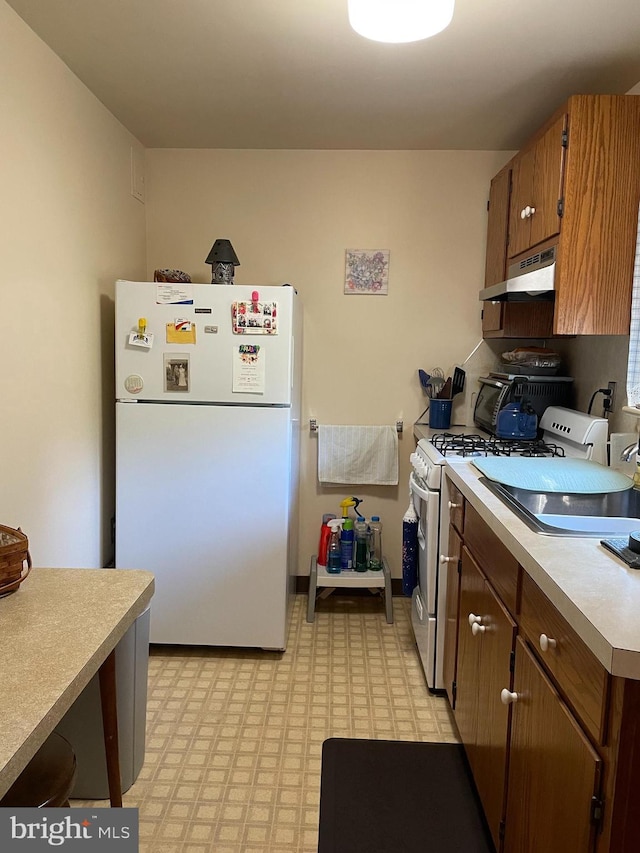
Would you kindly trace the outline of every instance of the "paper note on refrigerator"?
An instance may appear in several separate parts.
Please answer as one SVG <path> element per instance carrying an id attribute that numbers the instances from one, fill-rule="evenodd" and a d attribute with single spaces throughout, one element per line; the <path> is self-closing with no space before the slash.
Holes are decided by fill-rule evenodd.
<path id="1" fill-rule="evenodd" d="M 173 343 L 180 344 L 196 344 L 196 325 L 190 321 L 181 319 L 177 319 L 172 323 L 166 323 L 166 341 L 169 345 Z"/>
<path id="2" fill-rule="evenodd" d="M 232 389 L 234 393 L 256 393 L 263 394 L 265 390 L 265 351 L 258 345 L 243 344 L 234 347 L 233 366 L 233 385 Z"/>
<path id="3" fill-rule="evenodd" d="M 158 284 L 156 287 L 156 304 L 193 304 L 193 289 L 188 286 L 173 284 Z"/>

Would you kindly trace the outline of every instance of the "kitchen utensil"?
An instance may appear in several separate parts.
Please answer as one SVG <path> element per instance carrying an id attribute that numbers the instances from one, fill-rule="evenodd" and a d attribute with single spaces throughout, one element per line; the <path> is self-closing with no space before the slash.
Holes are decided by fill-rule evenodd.
<path id="1" fill-rule="evenodd" d="M 425 395 L 429 396 L 430 384 L 429 386 L 430 375 L 420 368 L 418 371 L 421 386 Z"/>
<path id="2" fill-rule="evenodd" d="M 431 388 L 431 392 L 430 396 L 433 398 L 437 398 L 441 389 L 444 384 L 444 374 L 441 368 L 435 367 L 437 368 L 432 368 L 429 380 L 429 384 Z"/>
<path id="3" fill-rule="evenodd" d="M 438 399 L 446 399 L 448 400 L 452 398 L 452 378 L 448 377 L 440 390 L 437 395 Z"/>
<path id="4" fill-rule="evenodd" d="M 455 367 L 454 369 L 452 381 L 452 397 L 454 397 L 460 393 L 464 390 L 466 374 L 464 370 L 459 367 Z"/>

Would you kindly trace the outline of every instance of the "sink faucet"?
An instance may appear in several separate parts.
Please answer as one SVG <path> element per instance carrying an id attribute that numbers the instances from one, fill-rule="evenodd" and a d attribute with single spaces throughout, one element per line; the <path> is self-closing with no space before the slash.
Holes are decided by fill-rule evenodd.
<path id="1" fill-rule="evenodd" d="M 629 462 L 633 457 L 638 455 L 638 441 L 634 441 L 622 450 L 620 454 L 619 460 L 625 462 Z"/>

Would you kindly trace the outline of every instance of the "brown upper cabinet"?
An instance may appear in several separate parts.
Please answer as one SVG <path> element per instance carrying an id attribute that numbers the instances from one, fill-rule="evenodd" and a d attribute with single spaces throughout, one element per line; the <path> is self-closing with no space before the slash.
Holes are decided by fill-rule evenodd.
<path id="1" fill-rule="evenodd" d="M 508 236 L 508 256 L 512 259 L 560 233 L 560 208 L 562 193 L 562 182 L 567 120 L 566 114 L 562 114 L 531 147 L 524 150 L 514 159 L 512 169 L 512 184 Z"/>
<path id="2" fill-rule="evenodd" d="M 555 245 L 556 251 L 554 302 L 537 298 L 529 301 L 495 301 L 483 303 L 483 332 L 485 337 L 546 337 L 568 335 L 608 335 L 629 333 L 633 272 L 640 200 L 640 96 L 579 95 L 571 97 L 495 177 L 491 183 L 487 241 L 485 288 L 505 280 L 510 264 L 519 263 Z"/>

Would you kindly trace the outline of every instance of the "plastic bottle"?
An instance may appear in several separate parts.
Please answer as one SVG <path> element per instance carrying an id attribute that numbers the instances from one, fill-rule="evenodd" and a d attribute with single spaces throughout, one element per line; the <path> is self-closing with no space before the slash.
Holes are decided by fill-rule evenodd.
<path id="1" fill-rule="evenodd" d="M 342 518 L 342 530 L 340 539 L 341 549 L 341 571 L 353 570 L 354 544 L 354 524 L 351 518 Z"/>
<path id="2" fill-rule="evenodd" d="M 402 559 L 402 587 L 404 596 L 411 596 L 417 584 L 418 542 L 418 518 L 411 493 L 410 492 L 408 508 L 403 518 Z"/>
<path id="3" fill-rule="evenodd" d="M 358 516 L 354 525 L 355 539 L 355 563 L 354 567 L 356 571 L 362 572 L 367 571 L 368 567 L 369 543 L 369 534 L 367 522 L 364 517 Z"/>
<path id="4" fill-rule="evenodd" d="M 340 538 L 342 523 L 342 519 L 333 519 L 328 522 L 330 529 L 330 536 L 328 545 L 327 562 L 326 572 L 336 574 L 341 572 L 341 545 Z"/>
<path id="5" fill-rule="evenodd" d="M 318 550 L 317 563 L 319 566 L 326 567 L 327 563 L 328 547 L 331 530 L 328 524 L 328 521 L 337 517 L 332 513 L 323 514 Z"/>
<path id="6" fill-rule="evenodd" d="M 369 569 L 375 571 L 382 570 L 383 566 L 382 537 L 382 524 L 378 516 L 372 516 L 369 526 Z"/>

